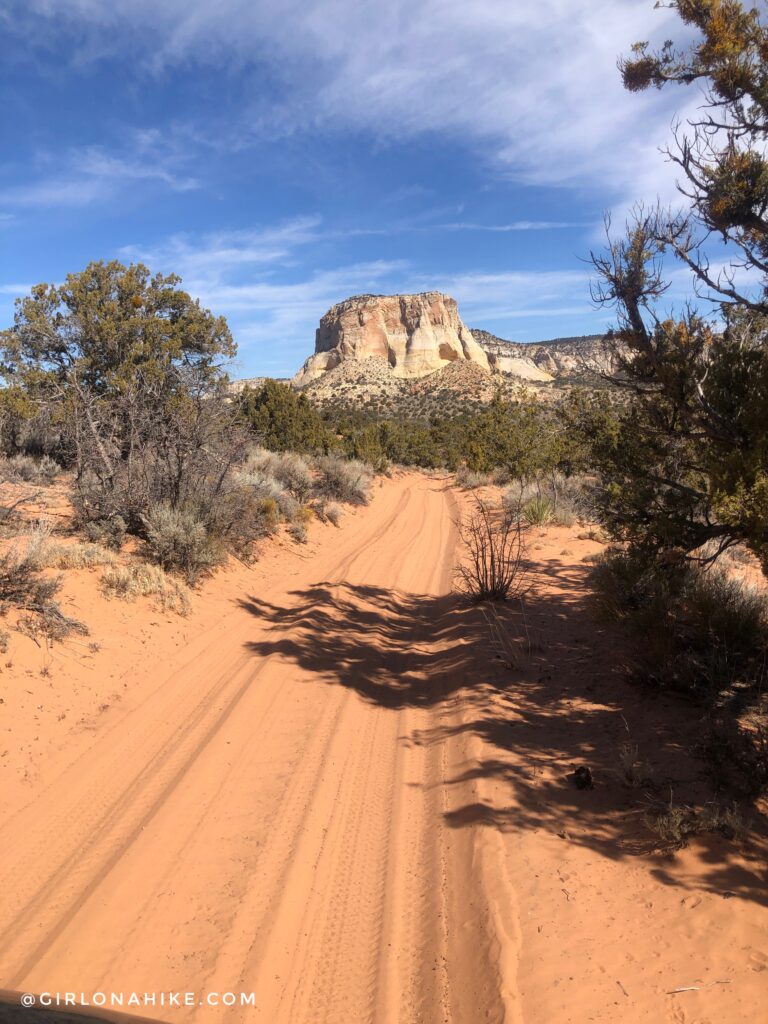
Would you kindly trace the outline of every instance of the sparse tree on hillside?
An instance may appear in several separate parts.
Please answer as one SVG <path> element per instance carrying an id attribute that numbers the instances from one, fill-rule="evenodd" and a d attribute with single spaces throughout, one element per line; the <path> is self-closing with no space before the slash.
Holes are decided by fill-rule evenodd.
<path id="1" fill-rule="evenodd" d="M 60 431 L 62 447 L 76 470 L 81 504 L 89 516 L 121 514 L 136 523 L 150 502 L 165 501 L 173 507 L 201 497 L 201 484 L 216 487 L 231 461 L 232 416 L 223 403 L 228 383 L 222 364 L 236 352 L 226 321 L 213 315 L 178 287 L 178 276 L 152 275 L 142 264 L 126 267 L 116 261 L 91 263 L 82 273 L 69 275 L 62 285 L 37 284 L 29 296 L 17 302 L 14 326 L 0 335 L 4 377 L 25 400 L 48 412 Z"/>
<path id="2" fill-rule="evenodd" d="M 765 148 L 768 135 L 768 28 L 757 10 L 748 11 L 737 0 L 675 0 L 670 5 L 701 37 L 685 51 L 668 42 L 657 52 L 640 42 L 620 65 L 625 86 L 631 90 L 701 82 L 705 88 L 702 115 L 678 131 L 670 156 L 682 173 L 683 210 L 637 210 L 625 238 L 612 241 L 606 253 L 592 257 L 599 275 L 596 298 L 617 306 L 619 321 L 615 336 L 620 367 L 619 380 L 633 395 L 614 444 L 603 451 L 602 465 L 609 482 L 605 512 L 615 534 L 654 551 L 689 553 L 709 540 L 717 551 L 744 540 L 768 567 L 768 162 Z M 667 287 L 661 261 L 670 253 L 692 270 L 696 295 L 716 300 L 720 323 L 691 308 L 680 318 L 664 317 L 659 306 Z M 727 245 L 728 266 L 718 271 L 710 260 L 717 242 Z"/>

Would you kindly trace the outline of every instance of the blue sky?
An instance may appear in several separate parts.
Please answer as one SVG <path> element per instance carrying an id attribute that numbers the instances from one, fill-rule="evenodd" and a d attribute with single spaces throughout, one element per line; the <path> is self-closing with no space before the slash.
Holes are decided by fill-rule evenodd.
<path id="1" fill-rule="evenodd" d="M 671 120 L 694 109 L 695 92 L 628 94 L 621 89 L 615 58 L 638 39 L 682 38 L 673 14 L 644 0 L 543 0 L 533 5 L 511 0 L 217 0 L 22 0 L 5 0 L 0 13 L 3 40 L 0 187 L 0 327 L 11 323 L 14 297 L 38 281 L 57 281 L 95 259 L 143 260 L 154 270 L 180 273 L 186 288 L 229 322 L 239 346 L 239 374 L 291 375 L 313 349 L 315 324 L 330 305 L 354 293 L 443 289 L 456 297 L 466 323 L 521 341 L 598 331 L 610 315 L 591 306 L 586 255 L 600 243 L 603 212 L 621 223 L 632 200 L 672 196 L 672 175 L 657 149 L 669 139 Z"/>

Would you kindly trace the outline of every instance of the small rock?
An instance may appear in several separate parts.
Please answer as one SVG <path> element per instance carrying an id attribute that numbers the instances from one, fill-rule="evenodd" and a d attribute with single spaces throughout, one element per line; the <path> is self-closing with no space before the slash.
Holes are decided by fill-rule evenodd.
<path id="1" fill-rule="evenodd" d="M 581 790 L 594 788 L 594 784 L 592 776 L 591 769 L 587 766 L 580 766 L 573 771 L 568 777 L 573 781 L 577 788 Z"/>

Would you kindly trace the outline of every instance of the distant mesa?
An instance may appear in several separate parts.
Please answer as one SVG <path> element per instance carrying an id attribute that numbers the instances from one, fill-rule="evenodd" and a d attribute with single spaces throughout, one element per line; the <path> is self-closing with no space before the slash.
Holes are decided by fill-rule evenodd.
<path id="1" fill-rule="evenodd" d="M 292 381 L 293 385 L 302 388 L 345 361 L 352 360 L 359 362 L 373 358 L 386 360 L 394 377 L 406 379 L 419 378 L 435 372 L 457 361 L 469 361 L 490 372 L 489 358 L 459 316 L 455 299 L 438 292 L 424 292 L 416 294 L 384 296 L 366 295 L 352 297 L 332 307 L 322 318 L 316 332 L 315 351 Z"/>
<path id="2" fill-rule="evenodd" d="M 507 341 L 481 329 L 473 329 L 473 335 L 487 355 L 492 371 L 519 376 L 532 381 L 552 381 L 567 377 L 572 378 L 588 373 L 611 373 L 614 369 L 614 347 L 606 345 L 604 335 L 590 335 L 558 338 L 545 341 L 525 343 Z"/>
<path id="3" fill-rule="evenodd" d="M 456 300 L 440 292 L 430 291 L 415 294 L 354 296 L 333 306 L 322 318 L 316 332 L 315 351 L 291 381 L 294 387 L 304 389 L 328 376 L 328 383 L 346 367 L 354 374 L 363 363 L 372 379 L 412 381 L 443 371 L 454 365 L 476 368 L 481 377 L 499 374 L 533 386 L 545 387 L 557 381 L 579 376 L 586 371 L 609 371 L 611 362 L 601 336 L 573 337 L 529 344 L 506 341 L 483 330 L 470 330 L 461 320 Z"/>

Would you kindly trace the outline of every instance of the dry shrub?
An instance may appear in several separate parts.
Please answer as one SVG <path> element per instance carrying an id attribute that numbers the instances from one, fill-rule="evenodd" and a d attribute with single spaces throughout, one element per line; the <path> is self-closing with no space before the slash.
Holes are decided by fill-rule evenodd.
<path id="1" fill-rule="evenodd" d="M 546 477 L 533 481 L 513 480 L 503 496 L 504 507 L 513 515 L 520 515 L 533 525 L 549 525 L 571 526 L 575 523 L 595 518 L 594 497 L 595 483 L 592 478 L 585 476 L 567 477 L 560 473 L 553 473 Z"/>
<path id="2" fill-rule="evenodd" d="M 127 525 L 123 517 L 116 515 L 108 519 L 94 520 L 83 524 L 83 531 L 89 540 L 96 544 L 101 544 L 115 552 L 121 551 L 127 534 Z"/>
<path id="3" fill-rule="evenodd" d="M 67 545 L 59 543 L 50 543 L 42 549 L 40 556 L 46 566 L 62 569 L 73 569 L 90 568 L 114 564 L 116 560 L 115 553 L 102 545 L 90 543 L 76 543 Z"/>
<path id="4" fill-rule="evenodd" d="M 600 556 L 591 570 L 590 580 L 597 606 L 604 617 L 624 627 L 631 641 L 638 673 L 647 681 L 701 697 L 712 697 L 736 685 L 749 687 L 761 679 L 768 632 L 768 605 L 764 596 L 715 567 L 706 569 L 687 563 L 663 563 L 651 559 L 642 551 L 611 549 Z"/>
<path id="5" fill-rule="evenodd" d="M 171 611 L 183 616 L 188 615 L 191 609 L 189 590 L 179 581 L 167 575 L 160 566 L 146 563 L 134 563 L 127 565 L 119 565 L 107 568 L 102 577 L 101 586 L 106 597 L 132 601 L 139 597 L 154 597 L 159 607 L 164 611 Z"/>
<path id="6" fill-rule="evenodd" d="M 369 465 L 358 460 L 349 460 L 333 455 L 319 457 L 315 463 L 318 474 L 318 479 L 315 485 L 316 492 L 322 497 L 333 499 L 349 504 L 363 505 L 369 502 L 373 476 L 373 470 Z"/>
<path id="7" fill-rule="evenodd" d="M 281 490 L 287 491 L 302 503 L 310 494 L 313 487 L 313 478 L 309 463 L 299 454 L 292 452 L 277 453 L 266 449 L 255 448 L 250 450 L 241 470 L 242 475 L 259 479 L 276 481 Z"/>
<path id="8" fill-rule="evenodd" d="M 757 798 L 768 790 L 768 727 L 763 713 L 757 712 L 740 720 L 734 718 L 732 714 L 721 713 L 710 717 L 706 724 L 705 736 L 700 748 L 708 763 L 714 780 L 719 788 L 734 791 L 751 798 Z"/>
<path id="9" fill-rule="evenodd" d="M 519 519 L 511 517 L 493 509 L 488 503 L 476 498 L 473 510 L 468 517 L 459 523 L 459 530 L 469 558 L 454 569 L 457 588 L 473 601 L 502 601 L 521 596 L 527 589 L 527 575 L 525 569 L 525 528 Z"/>
<path id="10" fill-rule="evenodd" d="M 455 479 L 458 487 L 467 490 L 473 490 L 482 487 L 488 486 L 493 482 L 494 478 L 492 474 L 479 472 L 470 469 L 466 467 L 462 467 L 457 471 Z"/>
<path id="11" fill-rule="evenodd" d="M 325 506 L 325 515 L 327 519 L 333 526 L 338 527 L 340 523 L 342 512 L 341 508 L 334 503 L 330 503 Z"/>
<path id="12" fill-rule="evenodd" d="M 659 838 L 661 849 L 676 850 L 684 848 L 693 837 L 702 835 L 715 834 L 730 840 L 743 839 L 748 831 L 740 810 L 736 804 L 722 805 L 714 802 L 706 804 L 698 811 L 690 805 L 675 804 L 671 796 L 668 803 L 653 805 L 645 816 L 645 823 L 651 832 Z"/>
<path id="13" fill-rule="evenodd" d="M 652 769 L 646 762 L 641 759 L 638 745 L 629 738 L 618 747 L 617 755 L 618 769 L 617 773 L 624 784 L 632 789 L 655 788 L 655 782 Z"/>
<path id="14" fill-rule="evenodd" d="M 62 472 L 62 467 L 54 460 L 47 455 L 37 459 L 25 454 L 18 454 L 13 457 L 0 460 L 0 475 L 3 479 L 13 482 L 26 482 L 38 485 L 50 484 L 56 476 Z"/>
<path id="15" fill-rule="evenodd" d="M 300 501 L 305 501 L 311 493 L 313 486 L 313 477 L 308 463 L 300 454 L 288 452 L 280 455 L 276 462 L 273 472 L 274 477 L 296 498 Z"/>
<path id="16" fill-rule="evenodd" d="M 316 500 L 312 506 L 313 512 L 320 521 L 324 523 L 329 522 L 338 528 L 341 519 L 342 511 L 338 505 L 322 498 Z"/>
<path id="17" fill-rule="evenodd" d="M 11 608 L 24 612 L 19 620 L 19 628 L 30 636 L 41 634 L 51 639 L 62 639 L 73 633 L 87 634 L 87 627 L 77 620 L 64 615 L 58 603 L 54 598 L 61 588 L 61 578 L 41 576 L 45 546 L 50 533 L 42 526 L 38 531 L 28 536 L 24 547 L 16 544 L 0 558 L 0 614 L 4 614 Z"/>
<path id="18" fill-rule="evenodd" d="M 190 584 L 194 584 L 203 574 L 222 562 L 225 557 L 223 547 L 216 539 L 210 536 L 206 526 L 193 510 L 175 509 L 164 504 L 151 508 L 143 518 L 146 549 L 153 561 L 166 571 L 180 572 Z"/>
<path id="19" fill-rule="evenodd" d="M 297 509 L 293 517 L 293 525 L 300 525 L 305 527 L 309 525 L 315 517 L 315 511 L 310 505 L 300 505 Z"/>
<path id="20" fill-rule="evenodd" d="M 307 530 L 305 524 L 297 521 L 291 524 L 288 528 L 288 532 L 292 539 L 298 543 L 305 544 L 308 540 Z"/>
<path id="21" fill-rule="evenodd" d="M 294 516 L 300 504 L 297 498 L 276 478 L 262 471 L 242 472 L 237 477 L 239 486 L 248 491 L 257 502 L 272 502 L 279 518 L 289 522 Z"/>

